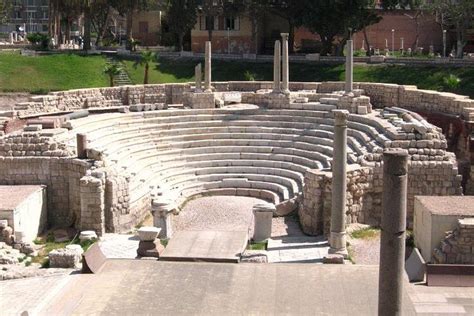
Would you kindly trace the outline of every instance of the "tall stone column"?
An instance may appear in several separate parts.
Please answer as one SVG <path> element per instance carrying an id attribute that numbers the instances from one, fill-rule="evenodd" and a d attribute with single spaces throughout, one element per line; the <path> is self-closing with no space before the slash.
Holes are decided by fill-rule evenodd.
<path id="1" fill-rule="evenodd" d="M 345 221 L 346 203 L 347 179 L 346 169 L 347 159 L 347 122 L 349 114 L 348 110 L 334 110 L 334 139 L 333 148 L 332 177 L 332 201 L 331 216 L 330 239 L 330 248 L 329 253 L 334 254 L 340 254 L 347 258 Z"/>
<path id="2" fill-rule="evenodd" d="M 282 78 L 281 91 L 286 94 L 290 94 L 289 85 L 289 59 L 288 40 L 289 34 L 287 33 L 281 33 L 282 39 Z"/>
<path id="3" fill-rule="evenodd" d="M 201 92 L 202 90 L 202 67 L 200 62 L 195 68 L 195 92 Z"/>
<path id="4" fill-rule="evenodd" d="M 205 79 L 204 88 L 206 92 L 210 92 L 212 91 L 211 84 L 211 43 L 210 41 L 206 41 L 205 46 Z"/>
<path id="5" fill-rule="evenodd" d="M 353 91 L 353 42 L 352 40 L 348 40 L 346 46 L 346 53 L 345 74 L 345 93 L 349 93 Z"/>
<path id="6" fill-rule="evenodd" d="M 379 279 L 379 297 L 378 314 L 390 316 L 393 315 L 402 315 L 403 279 L 405 260 L 405 242 L 406 220 L 407 190 L 407 185 L 408 153 L 404 150 L 385 151 L 383 159 L 383 191 L 382 210 L 380 254 Z"/>
<path id="7" fill-rule="evenodd" d="M 280 93 L 281 91 L 281 42 L 278 40 L 275 41 L 274 54 L 274 77 L 273 92 L 276 93 Z"/>

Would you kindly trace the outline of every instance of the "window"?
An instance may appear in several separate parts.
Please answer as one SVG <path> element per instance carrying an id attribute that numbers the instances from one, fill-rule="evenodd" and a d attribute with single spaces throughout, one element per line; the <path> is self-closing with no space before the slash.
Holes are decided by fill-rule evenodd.
<path id="1" fill-rule="evenodd" d="M 240 27 L 239 22 L 239 18 L 231 17 L 226 17 L 225 20 L 225 30 L 227 30 L 238 31 Z"/>
<path id="2" fill-rule="evenodd" d="M 205 19 L 205 30 L 215 30 L 214 24 L 215 26 L 214 16 L 206 16 Z"/>

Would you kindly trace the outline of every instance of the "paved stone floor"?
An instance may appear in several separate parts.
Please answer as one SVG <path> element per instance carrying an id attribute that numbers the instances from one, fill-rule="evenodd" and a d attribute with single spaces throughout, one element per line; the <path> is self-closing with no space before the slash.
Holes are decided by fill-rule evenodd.
<path id="1" fill-rule="evenodd" d="M 286 236 L 286 237 L 271 238 L 268 242 L 267 249 L 267 257 L 269 263 L 322 263 L 322 259 L 328 254 L 329 246 L 327 240 L 321 237 L 314 237 L 304 236 L 290 237 Z"/>
<path id="2" fill-rule="evenodd" d="M 66 284 L 70 282 L 72 276 L 65 274 L 58 274 L 49 276 L 10 280 L 4 281 L 0 281 L 0 315 L 20 315 L 23 311 L 28 311 L 29 315 L 35 315 L 54 297 L 59 294 Z"/>
<path id="3" fill-rule="evenodd" d="M 277 314 L 310 315 L 377 315 L 377 268 L 368 266 L 287 264 L 272 265 L 268 264 L 240 264 L 194 263 L 118 260 L 110 260 L 99 275 L 85 275 L 75 279 L 40 312 L 45 315 L 95 314 L 122 315 L 142 315 L 146 314 L 175 315 L 250 315 L 272 315 Z M 413 315 L 414 311 L 409 299 L 405 306 L 404 315 Z"/>
<path id="4" fill-rule="evenodd" d="M 233 231 L 199 230 L 197 231 L 187 230 L 176 232 L 170 240 L 166 248 L 160 257 L 160 260 L 173 261 L 196 261 L 227 262 L 238 263 L 240 260 L 240 256 L 246 248 L 248 240 L 248 231 Z"/>
<path id="5" fill-rule="evenodd" d="M 229 314 L 239 314 L 352 315 L 376 315 L 378 266 L 342 265 L 286 264 L 233 264 L 164 262 L 137 260 L 111 260 L 99 275 L 61 275 L 5 281 L 0 282 L 0 316 L 19 315 L 26 310 L 31 315 L 75 315 L 79 314 L 130 315 L 158 314 L 162 315 Z M 409 297 L 404 315 L 474 315 L 474 288 L 429 287 L 422 285 L 406 284 L 406 293 Z"/>
<path id="6" fill-rule="evenodd" d="M 139 242 L 139 238 L 137 236 L 130 234 L 106 234 L 102 236 L 99 244 L 102 251 L 107 258 L 125 258 L 132 259 L 137 257 L 137 251 Z"/>

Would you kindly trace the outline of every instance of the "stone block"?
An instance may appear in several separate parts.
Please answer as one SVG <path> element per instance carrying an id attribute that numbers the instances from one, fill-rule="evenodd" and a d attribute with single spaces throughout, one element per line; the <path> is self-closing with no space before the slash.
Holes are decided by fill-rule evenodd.
<path id="1" fill-rule="evenodd" d="M 344 256 L 340 254 L 329 254 L 323 258 L 323 263 L 326 264 L 344 264 Z"/>
<path id="2" fill-rule="evenodd" d="M 96 232 L 91 230 L 86 230 L 88 231 L 82 231 L 80 234 L 79 238 L 81 241 L 88 240 L 93 240 L 98 238 Z"/>
<path id="3" fill-rule="evenodd" d="M 254 222 L 254 233 L 253 240 L 256 242 L 260 242 L 265 240 L 271 237 L 272 223 L 272 219 L 276 209 L 274 204 L 266 203 L 260 203 L 262 204 L 257 204 L 253 206 Z"/>
<path id="4" fill-rule="evenodd" d="M 154 241 L 157 237 L 159 234 L 161 230 L 161 228 L 153 227 L 140 227 L 137 232 L 140 239 L 140 241 Z"/>
<path id="5" fill-rule="evenodd" d="M 49 258 L 51 268 L 80 268 L 80 262 L 82 257 L 83 251 L 80 245 L 69 245 L 65 247 L 67 248 L 58 249 L 51 251 L 48 256 Z"/>
<path id="6" fill-rule="evenodd" d="M 357 114 L 365 115 L 368 114 L 368 107 L 365 105 L 360 105 L 358 106 L 357 107 Z"/>
<path id="7" fill-rule="evenodd" d="M 154 241 L 141 241 L 139 242 L 139 246 L 137 250 L 137 255 L 140 257 L 152 257 L 159 258 L 161 254 L 164 250 L 165 249 L 163 245 L 161 244 L 160 240 L 156 240 Z"/>
<path id="8" fill-rule="evenodd" d="M 426 270 L 426 263 L 421 255 L 421 254 L 417 248 L 414 248 L 410 256 L 405 263 L 405 270 L 408 276 L 409 281 L 412 282 L 419 282 L 424 281 L 425 274 Z"/>

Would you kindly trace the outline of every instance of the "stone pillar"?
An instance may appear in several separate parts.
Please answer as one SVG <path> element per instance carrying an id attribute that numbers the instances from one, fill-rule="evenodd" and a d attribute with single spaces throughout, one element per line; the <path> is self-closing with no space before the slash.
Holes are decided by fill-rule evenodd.
<path id="1" fill-rule="evenodd" d="M 346 54 L 345 75 L 345 92 L 350 94 L 353 90 L 353 42 L 352 40 L 348 40 L 346 46 Z"/>
<path id="2" fill-rule="evenodd" d="M 100 237 L 105 231 L 105 174 L 101 172 L 93 172 L 92 176 L 85 176 L 80 179 L 80 204 L 81 208 L 80 223 L 80 230 L 94 230 Z"/>
<path id="3" fill-rule="evenodd" d="M 379 315 L 402 315 L 403 279 L 405 260 L 405 241 L 406 219 L 407 191 L 407 171 L 408 153 L 404 150 L 385 151 L 383 159 L 383 190 L 381 231 L 379 279 L 379 300 L 378 311 Z"/>
<path id="4" fill-rule="evenodd" d="M 257 204 L 253 206 L 254 221 L 254 232 L 253 239 L 255 242 L 259 242 L 264 241 L 271 237 L 272 223 L 273 214 L 275 213 L 276 209 L 275 205 L 268 203 L 260 203 L 262 204 Z"/>
<path id="5" fill-rule="evenodd" d="M 161 229 L 158 235 L 159 238 L 163 238 L 167 239 L 171 238 L 173 233 L 172 224 L 172 216 L 176 208 L 171 201 L 158 199 L 153 199 L 152 203 L 153 225 Z"/>
<path id="6" fill-rule="evenodd" d="M 212 91 L 211 84 L 211 57 L 211 43 L 210 41 L 206 41 L 205 48 L 205 81 L 204 88 L 206 92 L 210 92 Z"/>
<path id="7" fill-rule="evenodd" d="M 12 44 L 13 46 L 14 42 L 14 36 L 12 31 L 10 34 L 10 44 Z"/>
<path id="8" fill-rule="evenodd" d="M 347 161 L 347 121 L 349 112 L 345 110 L 334 110 L 334 136 L 333 151 L 332 174 L 332 200 L 330 232 L 330 248 L 329 252 L 332 254 L 340 254 L 347 258 L 345 222 L 347 181 L 346 167 Z"/>
<path id="9" fill-rule="evenodd" d="M 286 94 L 289 94 L 289 59 L 288 40 L 289 34 L 287 33 L 281 33 L 282 39 L 282 78 L 281 91 Z"/>
<path id="10" fill-rule="evenodd" d="M 86 134 L 82 134 L 78 133 L 77 135 L 76 133 L 77 149 L 77 155 L 79 159 L 86 159 L 87 157 L 87 138 Z"/>
<path id="11" fill-rule="evenodd" d="M 281 92 L 280 87 L 281 89 L 281 42 L 278 40 L 275 41 L 274 54 L 274 76 L 273 93 L 279 93 Z"/>
<path id="12" fill-rule="evenodd" d="M 201 92 L 202 90 L 202 67 L 200 62 L 195 68 L 195 92 Z"/>

